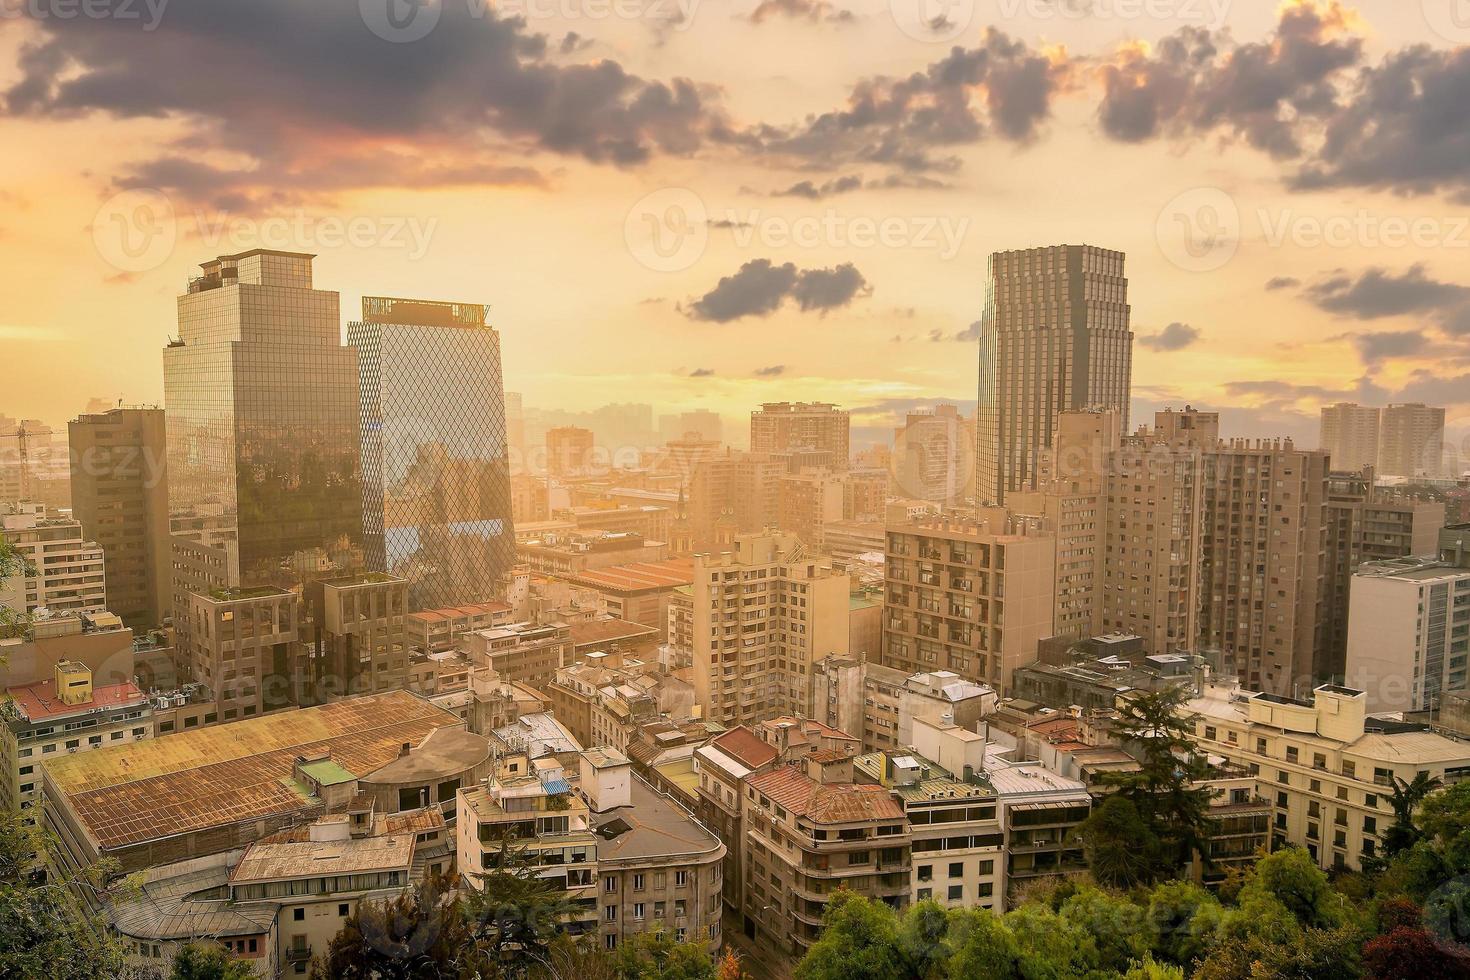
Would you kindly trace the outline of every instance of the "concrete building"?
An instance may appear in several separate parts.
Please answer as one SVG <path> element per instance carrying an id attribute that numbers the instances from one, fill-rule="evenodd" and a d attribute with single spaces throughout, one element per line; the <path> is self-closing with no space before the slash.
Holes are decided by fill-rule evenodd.
<path id="1" fill-rule="evenodd" d="M 782 452 L 803 448 L 825 450 L 832 454 L 832 467 L 840 469 L 847 469 L 850 453 L 850 416 L 830 403 L 781 403 L 764 403 L 760 410 L 751 413 L 750 432 L 750 450 L 754 453 Z"/>
<path id="2" fill-rule="evenodd" d="M 734 912 L 743 908 L 744 798 L 746 777 L 771 769 L 781 757 L 778 749 L 757 735 L 748 727 L 740 724 L 716 736 L 692 752 L 692 766 L 698 780 L 696 812 L 703 823 L 726 843 L 722 881 L 722 894 L 725 906 Z"/>
<path id="3" fill-rule="evenodd" d="M 117 408 L 101 414 L 83 414 L 69 423 L 73 515 L 81 525 L 83 535 L 101 546 L 106 580 L 111 583 L 108 606 L 129 626 L 142 631 L 159 626 L 172 614 L 170 539 L 164 410 L 157 408 Z"/>
<path id="4" fill-rule="evenodd" d="M 750 722 L 776 714 L 801 712 L 810 701 L 813 665 L 824 656 L 849 652 L 849 579 L 810 555 L 793 535 L 769 534 L 738 536 L 733 552 L 696 555 L 688 611 L 694 688 L 705 719 L 729 726 Z"/>
<path id="5" fill-rule="evenodd" d="M 662 635 L 667 627 L 669 598 L 675 589 L 693 584 L 693 558 L 670 558 L 655 562 L 640 562 L 591 568 L 558 576 L 577 588 L 588 590 L 597 597 L 597 611 L 615 618 L 652 627 Z"/>
<path id="6" fill-rule="evenodd" d="M 1431 711 L 1439 706 L 1443 693 L 1464 689 L 1470 682 L 1470 561 L 1461 567 L 1428 556 L 1365 563 L 1353 574 L 1349 599 L 1345 673 L 1348 684 L 1366 693 L 1369 712 Z"/>
<path id="7" fill-rule="evenodd" d="M 97 685 L 109 685 L 130 682 L 135 678 L 134 632 L 110 612 L 55 614 L 30 620 L 19 635 L 0 639 L 0 654 L 3 658 L 7 683 L 14 685 L 31 684 L 53 678 L 56 664 L 65 661 L 80 663 L 92 670 Z"/>
<path id="8" fill-rule="evenodd" d="M 563 576 L 615 565 L 660 562 L 670 558 L 667 542 L 651 541 L 638 534 L 627 532 L 596 532 L 586 534 L 567 532 L 546 534 L 538 538 L 523 541 L 517 547 L 517 555 L 521 562 L 534 573 Z"/>
<path id="9" fill-rule="evenodd" d="M 1410 480 L 1418 478 L 1438 479 L 1443 473 L 1445 409 L 1419 403 L 1388 404 L 1382 411 L 1379 438 L 1379 454 L 1376 471 L 1379 475 L 1400 477 Z"/>
<path id="10" fill-rule="evenodd" d="M 903 671 L 853 656 L 824 658 L 815 665 L 812 703 L 804 714 L 837 730 L 859 734 L 866 752 L 898 751 L 913 744 L 915 719 L 938 721 L 946 717 L 959 726 L 972 729 L 996 708 L 997 696 L 990 688 L 967 680 L 950 671 L 937 671 L 907 675 Z"/>
<path id="11" fill-rule="evenodd" d="M 1232 440 L 1205 455 L 1204 531 L 1200 558 L 1202 607 L 1198 651 L 1214 659 L 1222 675 L 1233 675 L 1252 688 L 1286 694 L 1312 686 L 1314 679 L 1329 672 L 1325 624 L 1320 620 L 1328 585 L 1326 505 L 1329 460 L 1325 453 L 1296 450 L 1290 440 Z"/>
<path id="12" fill-rule="evenodd" d="M 215 589 L 209 594 L 187 593 L 186 628 L 179 630 L 179 658 L 189 679 L 206 687 L 219 719 L 226 722 L 247 718 L 290 705 L 294 695 L 294 665 L 300 654 L 301 603 L 296 593 L 279 588 L 263 587 L 254 589 Z"/>
<path id="13" fill-rule="evenodd" d="M 58 661 L 53 679 L 6 688 L 6 699 L 0 706 L 4 727 L 0 731 L 0 806 L 9 811 L 22 810 L 30 823 L 38 822 L 42 765 L 62 757 L 118 744 L 152 738 L 154 734 L 152 703 L 133 683 L 94 685 L 92 671 L 83 663 Z"/>
<path id="14" fill-rule="evenodd" d="M 838 474 L 822 468 L 783 476 L 780 481 L 777 523 L 782 531 L 796 535 L 807 547 L 817 551 L 824 551 L 823 532 L 827 522 L 841 520 L 844 515 L 843 478 Z"/>
<path id="15" fill-rule="evenodd" d="M 1123 253 L 1085 245 L 1064 245 L 993 253 L 989 258 L 979 341 L 979 386 L 976 420 L 976 501 L 1004 505 L 1008 493 L 1023 488 L 1034 479 L 1037 454 L 1053 444 L 1057 416 L 1064 411 L 1098 407 L 1116 410 L 1125 432 L 1128 427 L 1132 340 Z"/>
<path id="16" fill-rule="evenodd" d="M 504 626 L 472 632 L 466 635 L 466 650 L 474 666 L 493 670 L 505 683 L 525 683 L 540 690 L 554 679 L 556 670 L 574 663 L 572 629 L 565 623 L 553 622 L 548 624 L 512 623 Z"/>
<path id="17" fill-rule="evenodd" d="M 407 745 L 409 755 L 437 729 L 463 727 L 459 718 L 408 692 L 391 692 L 200 728 L 160 738 L 130 741 L 78 755 L 60 755 L 46 765 L 42 774 L 46 827 L 58 840 L 55 858 L 70 870 L 88 867 L 105 857 L 116 858 L 123 873 L 229 852 L 329 811 L 340 812 L 357 794 L 357 782 L 401 757 Z M 437 774 L 424 770 L 423 781 L 434 781 Z"/>
<path id="18" fill-rule="evenodd" d="M 1319 448 L 1328 454 L 1335 470 L 1349 472 L 1378 466 L 1381 408 L 1341 402 L 1321 408 Z"/>
<path id="19" fill-rule="evenodd" d="M 411 650 L 421 655 L 451 651 L 459 646 L 460 638 L 465 634 L 488 628 L 503 626 L 510 622 L 513 609 L 507 603 L 494 601 L 450 607 L 419 610 L 407 613 L 404 618 L 407 641 Z"/>
<path id="20" fill-rule="evenodd" d="M 595 438 L 591 430 L 574 426 L 561 426 L 548 429 L 545 436 L 546 456 L 546 471 L 549 476 L 559 478 L 586 476 L 593 473 Z"/>
<path id="21" fill-rule="evenodd" d="M 1246 769 L 1255 780 L 1257 794 L 1273 803 L 1272 843 L 1303 846 L 1322 868 L 1359 870 L 1364 859 L 1378 855 L 1379 837 L 1395 820 L 1389 802 L 1395 778 L 1410 781 L 1419 771 L 1451 783 L 1470 774 L 1470 743 L 1431 731 L 1427 726 L 1368 718 L 1365 692 L 1327 684 L 1317 688 L 1307 700 L 1222 685 L 1211 685 L 1180 707 L 1195 723 L 1195 734 L 1202 749 Z"/>
<path id="22" fill-rule="evenodd" d="M 107 609 L 107 597 L 104 553 L 100 545 L 86 537 L 79 521 L 48 514 L 41 504 L 23 503 L 0 507 L 0 533 L 27 565 L 28 572 L 21 583 L 20 612 L 30 614 L 41 608 L 55 612 L 100 612 Z"/>
<path id="23" fill-rule="evenodd" d="M 296 671 L 301 683 L 312 689 L 298 693 L 297 704 L 317 704 L 336 697 L 407 688 L 410 650 L 405 625 L 411 583 L 405 579 L 380 573 L 365 574 L 308 583 L 306 589 L 307 621 L 301 625 L 304 665 Z"/>
<path id="24" fill-rule="evenodd" d="M 973 485 L 975 433 L 973 420 L 965 419 L 954 404 L 940 404 L 931 409 L 907 413 L 903 426 L 895 430 L 893 479 L 899 495 L 907 498 L 930 501 L 950 508 L 964 501 Z"/>
<path id="25" fill-rule="evenodd" d="M 743 917 L 746 934 L 791 956 L 800 957 L 820 937 L 827 900 L 839 886 L 902 910 L 912 895 L 910 830 L 904 809 L 885 787 L 855 781 L 854 758 L 828 749 L 747 777 L 741 801 L 743 833 Z"/>
<path id="26" fill-rule="evenodd" d="M 974 517 L 958 517 L 889 527 L 885 560 L 886 585 L 882 663 L 907 672 L 950 671 L 1006 694 L 1015 668 L 1036 659 L 1039 641 L 1053 633 L 1055 537 L 996 508 Z"/>

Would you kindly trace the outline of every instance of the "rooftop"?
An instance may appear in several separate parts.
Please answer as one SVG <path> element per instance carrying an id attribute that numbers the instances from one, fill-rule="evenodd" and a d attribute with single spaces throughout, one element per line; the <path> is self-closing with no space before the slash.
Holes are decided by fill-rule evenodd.
<path id="1" fill-rule="evenodd" d="M 436 729 L 461 726 L 460 718 L 409 692 L 397 691 L 272 714 L 58 758 L 47 765 L 48 781 L 75 811 L 80 826 L 101 851 L 240 822 L 290 814 L 317 804 L 307 789 L 290 779 L 295 758 L 326 753 L 348 772 L 373 772 L 396 758 L 402 743 L 417 744 Z"/>
<path id="2" fill-rule="evenodd" d="M 506 603 L 494 601 L 412 612 L 407 614 L 406 618 L 412 620 L 416 619 L 428 623 L 436 623 L 461 618 L 491 615 L 510 612 L 512 607 Z"/>
<path id="3" fill-rule="evenodd" d="M 635 562 L 586 570 L 561 576 L 570 582 L 594 588 L 625 592 L 634 592 L 672 588 L 690 585 L 693 580 L 693 560 L 687 557 L 654 562 Z"/>
<path id="4" fill-rule="evenodd" d="M 257 842 L 246 849 L 244 856 L 229 877 L 232 885 L 304 877 L 358 874 L 408 868 L 412 862 L 416 836 L 408 831 L 384 836 L 328 841 Z"/>
<path id="5" fill-rule="evenodd" d="M 459 728 L 442 728 L 431 732 L 410 754 L 402 754 L 377 770 L 361 774 L 364 780 L 376 784 L 386 784 L 416 782 L 433 777 L 446 777 L 473 768 L 490 758 L 491 750 L 488 738 Z"/>
<path id="6" fill-rule="evenodd" d="M 805 817 L 813 822 L 827 824 L 903 818 L 904 810 L 885 787 L 871 784 L 824 784 L 810 778 L 797 765 L 787 765 L 747 778 L 748 786 L 800 817 Z"/>
<path id="7" fill-rule="evenodd" d="M 635 773 L 631 779 L 630 805 L 592 815 L 594 827 L 600 838 L 597 849 L 598 863 L 658 858 L 697 857 L 724 850 L 721 841 L 686 811 L 658 792 Z"/>
<path id="8" fill-rule="evenodd" d="M 24 718 L 32 723 L 105 709 L 146 703 L 148 697 L 133 683 L 124 683 L 94 687 L 92 700 L 76 704 L 67 704 L 56 697 L 54 678 L 7 689 L 14 705 Z"/>
<path id="9" fill-rule="evenodd" d="M 657 628 L 619 619 L 579 621 L 570 625 L 574 647 L 581 647 L 633 640 L 640 640 L 656 636 L 660 632 Z"/>
<path id="10" fill-rule="evenodd" d="M 715 737 L 709 745 L 742 765 L 748 770 L 754 770 L 775 760 L 778 754 L 776 748 L 765 742 L 750 729 L 742 725 L 731 729 Z"/>

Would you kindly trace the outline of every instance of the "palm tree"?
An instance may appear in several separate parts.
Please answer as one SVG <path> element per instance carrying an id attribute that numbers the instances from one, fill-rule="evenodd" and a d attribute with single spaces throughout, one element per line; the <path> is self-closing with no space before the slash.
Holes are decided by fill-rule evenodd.
<path id="1" fill-rule="evenodd" d="M 1411 780 L 1407 781 L 1396 775 L 1392 776 L 1392 791 L 1389 801 L 1394 813 L 1394 823 L 1384 835 L 1384 847 L 1387 854 L 1391 856 L 1409 848 L 1422 837 L 1422 833 L 1414 824 L 1415 813 L 1422 802 L 1432 793 L 1441 788 L 1443 780 L 1429 776 L 1429 772 L 1420 770 Z"/>

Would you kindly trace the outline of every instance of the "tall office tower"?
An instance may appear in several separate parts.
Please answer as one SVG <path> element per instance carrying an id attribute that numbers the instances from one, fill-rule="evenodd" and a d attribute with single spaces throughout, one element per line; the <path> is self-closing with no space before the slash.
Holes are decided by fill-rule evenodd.
<path id="1" fill-rule="evenodd" d="M 1200 567 L 1201 577 L 1200 652 L 1216 659 L 1221 674 L 1234 675 L 1248 688 L 1284 695 L 1311 688 L 1315 679 L 1331 672 L 1321 617 L 1327 594 L 1327 509 L 1328 455 L 1295 449 L 1291 440 L 1234 440 L 1204 454 L 1204 525 Z"/>
<path id="2" fill-rule="evenodd" d="M 1083 639 L 1102 632 L 1103 603 L 1102 599 L 1106 501 L 1104 495 L 1109 465 L 1120 444 L 1119 417 L 1113 410 L 1066 411 L 1059 416 L 1053 447 L 1039 457 L 1036 488 L 1017 491 L 1010 496 L 1008 506 L 1014 514 L 1037 519 L 1056 536 L 1054 563 L 1054 636 Z"/>
<path id="3" fill-rule="evenodd" d="M 560 426 L 547 430 L 545 437 L 547 475 L 562 478 L 577 477 L 588 475 L 593 461 L 595 438 L 591 430 L 574 426 Z"/>
<path id="4" fill-rule="evenodd" d="M 994 253 L 990 258 L 980 333 L 978 402 L 976 420 L 976 496 L 980 503 L 1004 504 L 1006 493 L 1023 488 L 1034 477 L 1037 454 L 1051 445 L 1059 412 L 1100 406 L 1118 411 L 1124 432 L 1128 427 L 1132 340 L 1123 253 L 1090 246 L 1064 245 Z"/>
<path id="5" fill-rule="evenodd" d="M 80 522 L 84 534 L 102 547 L 107 581 L 109 609 L 137 632 L 157 627 L 172 613 L 171 584 L 172 567 L 167 484 L 165 414 L 161 408 L 118 408 L 95 414 L 84 414 L 69 423 L 70 466 L 74 517 Z"/>
<path id="6" fill-rule="evenodd" d="M 951 518 L 889 525 L 886 536 L 882 663 L 906 672 L 948 670 L 990 686 L 1005 696 L 1011 689 L 1014 669 L 1036 660 L 1039 640 L 1053 635 L 1055 535 L 996 507 L 979 510 L 976 520 Z"/>
<path id="7" fill-rule="evenodd" d="M 407 579 L 410 608 L 444 608 L 483 600 L 494 594 L 515 556 L 499 334 L 484 321 L 489 307 L 478 304 L 363 297 L 361 321 L 348 324 L 348 342 L 357 352 L 361 407 L 364 538 L 369 568 Z"/>
<path id="8" fill-rule="evenodd" d="M 214 590 L 266 588 L 299 592 L 305 581 L 336 576 L 363 565 L 357 352 L 341 344 L 338 293 L 312 288 L 312 255 L 259 249 L 202 263 L 203 272 L 178 299 L 178 336 L 163 351 L 170 517 L 174 551 L 174 625 L 183 650 L 192 631 L 190 594 L 209 596 Z M 295 669 L 277 658 L 259 671 L 269 708 L 290 702 L 291 677 L 273 678 L 268 671 Z"/>
<path id="9" fill-rule="evenodd" d="M 1142 636 L 1146 655 L 1193 653 L 1198 643 L 1201 590 L 1200 573 L 1204 530 L 1205 458 L 1218 444 L 1218 414 L 1186 410 L 1158 412 L 1153 430 L 1143 430 L 1125 439 L 1109 465 L 1105 493 L 1105 560 L 1101 586 L 1102 628 Z"/>
<path id="10" fill-rule="evenodd" d="M 1349 591 L 1357 571 L 1363 563 L 1437 554 L 1439 530 L 1447 523 L 1445 502 L 1396 497 L 1375 488 L 1371 469 L 1361 472 L 1333 472 L 1329 478 L 1327 510 L 1328 540 L 1328 577 L 1324 618 L 1326 655 L 1329 668 L 1323 679 L 1340 679 L 1346 662 L 1350 601 Z"/>
<path id="11" fill-rule="evenodd" d="M 505 396 L 506 440 L 510 457 L 512 474 L 526 472 L 528 463 L 526 456 L 527 452 L 525 425 L 524 401 L 521 393 L 506 391 Z"/>
<path id="12" fill-rule="evenodd" d="M 965 419 L 954 405 L 943 404 L 929 410 L 908 413 L 903 426 L 896 430 L 893 456 L 897 494 L 902 497 L 929 501 L 944 505 L 956 505 L 965 498 L 973 470 L 975 441 L 973 421 Z"/>
<path id="13" fill-rule="evenodd" d="M 1343 402 L 1321 408 L 1319 448 L 1329 454 L 1333 470 L 1341 472 L 1360 471 L 1367 467 L 1376 467 L 1378 462 L 1381 409 L 1375 407 Z"/>
<path id="14" fill-rule="evenodd" d="M 809 555 L 795 537 L 784 533 L 737 536 L 729 552 L 696 555 L 685 636 L 691 644 L 695 698 L 703 706 L 705 718 L 728 726 L 752 723 L 778 714 L 802 712 L 810 702 L 814 664 L 824 657 L 849 651 L 849 578 Z"/>
<path id="15" fill-rule="evenodd" d="M 1445 409 L 1417 403 L 1389 404 L 1382 411 L 1379 438 L 1378 474 L 1384 476 L 1440 478 L 1443 471 Z"/>
<path id="16" fill-rule="evenodd" d="M 849 460 L 850 415 L 829 403 L 782 403 L 765 403 L 760 410 L 751 413 L 750 434 L 750 448 L 752 452 L 782 452 L 802 448 L 827 450 L 831 453 L 834 467 L 846 468 Z"/>

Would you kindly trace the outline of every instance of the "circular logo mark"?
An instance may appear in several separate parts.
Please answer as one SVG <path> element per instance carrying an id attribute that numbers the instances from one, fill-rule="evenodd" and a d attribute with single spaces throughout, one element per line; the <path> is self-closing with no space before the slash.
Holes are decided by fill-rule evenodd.
<path id="1" fill-rule="evenodd" d="M 359 9 L 361 18 L 370 31 L 381 39 L 393 43 L 407 43 L 423 39 L 436 27 L 441 14 L 441 0 L 359 0 Z"/>
<path id="2" fill-rule="evenodd" d="M 1456 44 L 1470 43 L 1470 0 L 1421 0 L 1421 5 L 1426 23 L 1434 32 L 1449 42 Z"/>
<path id="3" fill-rule="evenodd" d="M 1229 262 L 1238 249 L 1240 236 L 1240 217 L 1238 208 L 1231 196 L 1219 188 L 1202 187 L 1186 191 L 1173 198 L 1159 213 L 1156 224 L 1156 239 L 1163 254 L 1174 264 L 1183 270 L 1201 272 L 1219 269 Z"/>
<path id="4" fill-rule="evenodd" d="M 903 34 L 917 41 L 941 43 L 951 41 L 965 31 L 971 24 L 975 11 L 975 0 L 889 0 L 889 7 L 896 25 Z"/>
<path id="5" fill-rule="evenodd" d="M 634 259 L 649 269 L 660 272 L 675 272 L 690 268 L 702 255 L 708 242 L 709 228 L 708 213 L 703 201 L 696 193 L 684 188 L 664 188 L 647 195 L 634 204 L 626 216 L 624 230 L 626 246 Z"/>
<path id="6" fill-rule="evenodd" d="M 92 224 L 92 234 L 95 247 L 103 260 L 121 272 L 138 273 L 150 271 L 164 264 L 172 255 L 177 239 L 177 228 L 174 210 L 168 197 L 156 189 L 135 189 L 121 192 L 108 199 L 97 211 Z"/>

